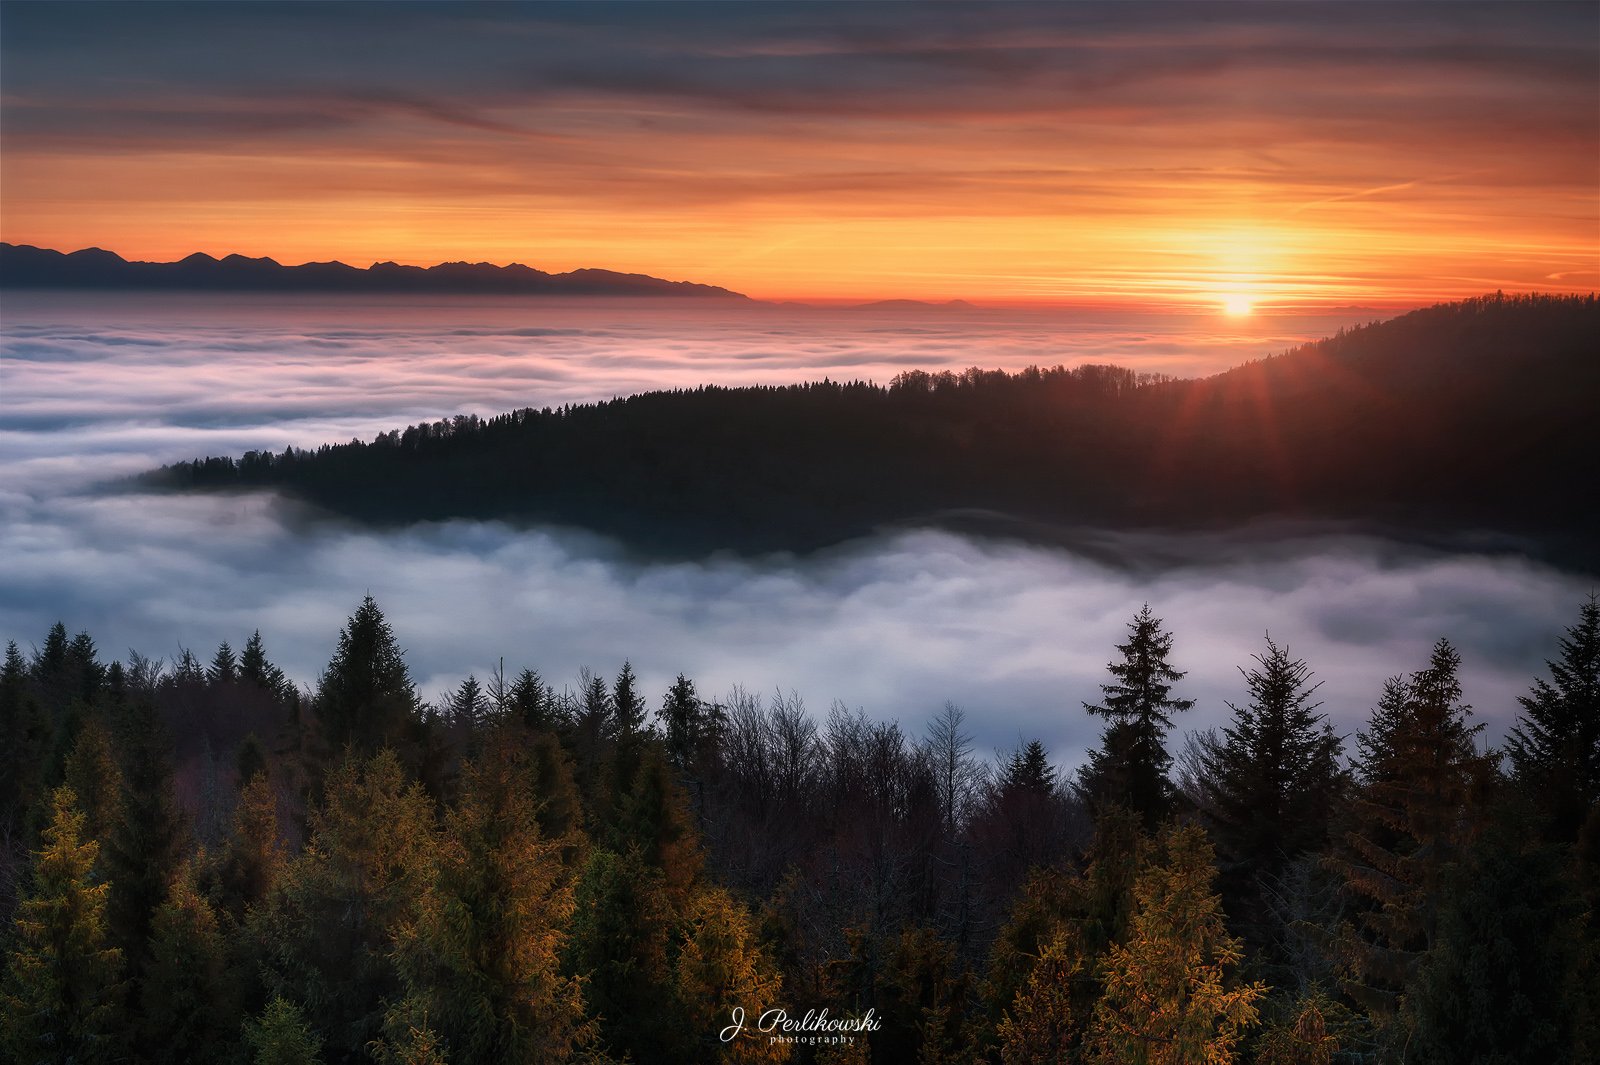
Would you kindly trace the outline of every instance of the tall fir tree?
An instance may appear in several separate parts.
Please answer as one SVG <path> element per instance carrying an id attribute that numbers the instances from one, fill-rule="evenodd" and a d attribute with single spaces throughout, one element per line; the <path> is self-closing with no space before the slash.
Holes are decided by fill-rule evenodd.
<path id="1" fill-rule="evenodd" d="M 166 901 L 157 909 L 152 925 L 150 956 L 141 990 L 137 1032 L 143 1059 L 153 1065 L 184 1065 L 191 1062 L 222 1061 L 228 1056 L 241 1024 L 239 974 L 229 970 L 227 945 L 215 911 L 196 886 L 192 862 L 184 864 L 172 881 Z"/>
<path id="2" fill-rule="evenodd" d="M 1585 821 L 1600 805 L 1600 601 L 1593 596 L 1581 607 L 1579 619 L 1560 641 L 1560 661 L 1547 661 L 1551 680 L 1536 679 L 1529 694 L 1518 698 L 1523 710 L 1507 739 L 1507 748 L 1516 785 L 1535 802 L 1547 821 L 1549 838 L 1562 842 L 1575 842 Z"/>
<path id="3" fill-rule="evenodd" d="M 580 981 L 558 971 L 573 908 L 572 881 L 562 866 L 559 842 L 543 837 L 527 785 L 527 755 L 504 743 L 487 746 L 480 761 L 464 767 L 459 802 L 447 814 L 431 883 L 420 893 L 416 916 L 397 928 L 393 956 L 405 990 L 385 1019 L 385 1040 L 390 1058 L 399 1060 L 418 1033 L 429 1032 L 456 1065 L 496 1065 L 500 1062 L 555 1062 L 569 1060 L 595 1039 L 594 1025 L 586 1020 Z"/>
<path id="4" fill-rule="evenodd" d="M 321 1065 L 323 1041 L 314 1031 L 299 1008 L 281 996 L 273 996 L 259 1016 L 246 1021 L 243 1027 L 244 1043 L 253 1065 Z"/>
<path id="5" fill-rule="evenodd" d="M 751 1023 L 735 1037 L 725 1040 L 719 1036 L 729 1024 L 735 1008 L 743 1009 L 747 1018 L 759 1018 L 766 1010 L 783 1004 L 782 979 L 760 946 L 749 913 L 723 889 L 704 886 L 697 891 L 683 914 L 682 942 L 673 963 L 674 992 L 694 1043 L 692 1061 L 730 1065 L 763 1065 L 790 1060 L 788 1045 L 773 1043 Z"/>
<path id="6" fill-rule="evenodd" d="M 1215 871 L 1211 845 L 1199 825 L 1167 827 L 1133 885 L 1133 907 L 1126 941 L 1112 946 L 1104 964 L 1105 991 L 1096 1006 L 1085 1060 L 1106 1065 L 1226 1065 L 1234 1060 L 1244 1033 L 1258 1021 L 1257 1005 L 1267 989 L 1261 984 L 1238 984 L 1232 975 L 1242 956 L 1239 942 L 1227 934 L 1219 898 L 1211 892 Z"/>
<path id="7" fill-rule="evenodd" d="M 1191 708 L 1194 701 L 1172 697 L 1172 686 L 1186 675 L 1169 664 L 1173 639 L 1146 604 L 1128 625 L 1128 641 L 1117 646 L 1121 659 L 1106 666 L 1114 680 L 1101 686 L 1103 696 L 1100 704 L 1083 703 L 1085 711 L 1107 721 L 1099 750 L 1090 751 L 1088 761 L 1080 771 L 1076 787 L 1080 796 L 1098 811 L 1111 803 L 1124 806 L 1138 813 L 1151 831 L 1172 811 L 1174 790 L 1167 774 L 1172 760 L 1164 744 L 1172 723 L 1171 714 Z"/>
<path id="8" fill-rule="evenodd" d="M 1396 1024 L 1400 993 L 1413 977 L 1418 958 L 1433 944 L 1447 871 L 1462 853 L 1475 828 L 1475 803 L 1493 777 L 1493 761 L 1475 749 L 1474 742 L 1483 725 L 1468 723 L 1470 708 L 1461 701 L 1458 654 L 1446 639 L 1434 646 L 1429 665 L 1405 682 L 1390 680 L 1365 732 L 1359 735 L 1359 784 L 1350 807 L 1353 824 L 1329 862 L 1361 909 L 1342 925 L 1338 950 L 1345 974 L 1343 985 L 1391 1038 L 1404 1038 Z"/>
<path id="9" fill-rule="evenodd" d="M 60 787 L 53 793 L 43 849 L 35 853 L 31 891 L 20 902 L 14 921 L 0 1007 L 0 1043 L 8 1060 L 43 1065 L 89 1065 L 120 1060 L 127 1054 L 121 1010 L 123 957 L 110 940 L 106 911 L 109 886 L 95 876 L 99 844 L 83 835 L 84 817 L 70 788 Z"/>
<path id="10" fill-rule="evenodd" d="M 392 630 L 371 595 L 367 595 L 339 635 L 337 650 L 320 677 L 314 706 L 334 752 L 349 744 L 359 753 L 370 754 L 385 746 L 400 748 L 413 743 L 420 712 L 420 704 L 401 650 Z"/>
<path id="11" fill-rule="evenodd" d="M 1311 684 L 1309 667 L 1267 636 L 1267 653 L 1255 656 L 1257 665 L 1243 673 L 1250 698 L 1244 705 L 1226 704 L 1234 715 L 1217 744 L 1205 749 L 1201 782 L 1208 824 L 1220 854 L 1221 883 L 1230 914 L 1253 946 L 1266 950 L 1276 938 L 1262 893 L 1270 891 L 1299 856 L 1320 850 L 1327 841 L 1330 818 L 1346 778 L 1339 761 L 1343 745 L 1311 700 L 1319 684 Z"/>
<path id="12" fill-rule="evenodd" d="M 306 849 L 284 870 L 271 906 L 252 915 L 251 933 L 267 955 L 266 976 L 269 991 L 303 1006 L 307 1021 L 326 1043 L 327 1054 L 335 1060 L 361 1061 L 369 1043 L 381 1037 L 386 1004 L 400 999 L 403 990 L 388 953 L 395 933 L 411 916 L 415 901 L 432 878 L 431 866 L 439 847 L 433 804 L 420 785 L 408 778 L 394 752 L 385 749 L 369 759 L 349 756 L 329 772 L 321 806 L 311 811 Z"/>
<path id="13" fill-rule="evenodd" d="M 219 646 L 206 673 L 208 681 L 214 685 L 224 685 L 236 682 L 240 676 L 238 660 L 229 643 L 224 640 Z"/>

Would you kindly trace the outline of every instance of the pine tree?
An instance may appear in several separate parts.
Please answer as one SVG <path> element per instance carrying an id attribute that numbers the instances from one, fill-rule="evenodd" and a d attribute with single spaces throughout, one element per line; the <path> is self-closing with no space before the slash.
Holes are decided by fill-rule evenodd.
<path id="1" fill-rule="evenodd" d="M 1541 842 L 1527 821 L 1508 809 L 1446 878 L 1433 944 L 1421 960 L 1403 1001 L 1407 1062 L 1442 1065 L 1537 1062 L 1543 1065 L 1574 1065 L 1584 1059 L 1576 1052 L 1574 1024 L 1579 1012 L 1569 992 L 1581 961 L 1582 909 L 1557 848 Z"/>
<path id="2" fill-rule="evenodd" d="M 234 813 L 232 829 L 223 846 L 219 864 L 220 893 L 222 905 L 235 921 L 243 921 L 249 909 L 263 904 L 282 876 L 287 860 L 279 829 L 276 791 L 266 773 L 255 773 L 242 789 Z"/>
<path id="3" fill-rule="evenodd" d="M 228 641 L 223 641 L 219 646 L 206 673 L 208 681 L 214 685 L 232 684 L 238 680 L 240 675 L 238 661 Z"/>
<path id="4" fill-rule="evenodd" d="M 152 917 L 167 895 L 168 881 L 177 870 L 186 841 L 186 829 L 174 795 L 170 752 L 165 730 L 152 703 L 140 698 L 127 707 L 118 731 L 123 753 L 122 791 L 118 818 L 106 842 L 102 861 L 111 884 L 109 915 L 113 939 L 123 950 L 136 993 L 143 971 Z"/>
<path id="5" fill-rule="evenodd" d="M 400 747 L 412 739 L 420 712 L 419 701 L 395 635 L 372 597 L 368 594 L 339 635 L 337 650 L 320 678 L 314 706 L 334 750 L 350 745 L 359 753 L 371 753 L 384 746 Z"/>
<path id="6" fill-rule="evenodd" d="M 489 703 L 476 676 L 470 673 L 455 690 L 444 699 L 446 719 L 472 729 L 481 726 L 488 717 Z"/>
<path id="7" fill-rule="evenodd" d="M 701 772 L 704 757 L 714 751 L 720 740 L 722 722 L 719 708 L 700 699 L 693 682 L 680 673 L 668 690 L 657 714 L 665 739 L 667 752 L 673 766 L 681 773 L 691 774 Z"/>
<path id="8" fill-rule="evenodd" d="M 92 714 L 82 720 L 64 766 L 64 782 L 74 793 L 77 805 L 85 817 L 84 831 L 87 837 L 99 841 L 108 840 L 122 818 L 124 778 L 113 750 L 113 742 L 100 715 Z"/>
<path id="9" fill-rule="evenodd" d="M 618 1059 L 630 1054 L 634 1060 L 667 1063 L 693 1061 L 688 1049 L 696 1033 L 689 1032 L 673 990 L 670 955 L 676 919 L 661 883 L 661 874 L 644 863 L 636 852 L 620 854 L 596 847 L 590 854 L 576 889 L 575 909 L 563 972 L 585 979 L 585 993 L 590 1015 L 599 1018 L 601 1043 Z"/>
<path id="10" fill-rule="evenodd" d="M 152 925 L 150 959 L 145 972 L 140 1001 L 139 1034 L 145 1060 L 158 1065 L 222 1060 L 241 1024 L 235 975 L 228 970 L 227 948 L 214 910 L 196 888 L 192 863 L 185 863 L 172 883 L 166 900 L 156 912 Z"/>
<path id="11" fill-rule="evenodd" d="M 1222 856 L 1223 895 L 1249 942 L 1265 948 L 1274 936 L 1261 892 L 1263 884 L 1277 883 L 1297 856 L 1321 849 L 1328 837 L 1329 817 L 1345 778 L 1339 763 L 1342 744 L 1310 700 L 1316 689 L 1305 661 L 1293 659 L 1267 636 L 1267 654 L 1256 656 L 1257 667 L 1243 672 L 1251 700 L 1243 706 L 1227 703 L 1234 716 L 1220 742 L 1205 751 L 1201 784 L 1210 827 Z"/>
<path id="12" fill-rule="evenodd" d="M 459 803 L 447 814 L 432 882 L 419 898 L 417 916 L 397 929 L 394 957 L 405 991 L 384 1022 L 392 1060 L 406 1060 L 402 1050 L 424 1033 L 447 1049 L 454 1065 L 490 1065 L 506 1061 L 563 1061 L 594 1039 L 593 1025 L 585 1022 L 581 982 L 558 971 L 573 906 L 572 884 L 561 864 L 558 842 L 542 837 L 533 801 L 525 785 L 529 770 L 525 756 L 508 745 L 489 746 L 481 762 L 464 767 Z"/>
<path id="13" fill-rule="evenodd" d="M 1074 1013 L 1074 986 L 1080 982 L 1083 967 L 1082 952 L 1065 925 L 1057 925 L 1049 939 L 1043 943 L 1022 987 L 1005 1011 L 997 1031 L 1002 1065 L 1032 1065 L 1043 1062 L 1065 1062 L 1071 1060 L 1080 1039 L 1082 1023 Z"/>
<path id="14" fill-rule="evenodd" d="M 386 1002 L 398 1001 L 403 990 L 389 957 L 392 940 L 432 876 L 431 865 L 439 846 L 432 803 L 420 785 L 408 779 L 393 751 L 385 750 L 369 759 L 347 758 L 331 771 L 325 783 L 323 804 L 310 813 L 310 837 L 303 853 L 285 868 L 271 909 L 255 914 L 251 924 L 253 937 L 268 952 L 267 981 L 271 991 L 304 1005 L 308 1021 L 328 1044 L 333 1057 L 356 1059 L 381 1032 Z"/>
<path id="15" fill-rule="evenodd" d="M 280 996 L 274 996 L 261 1015 L 246 1022 L 243 1028 L 244 1042 L 251 1054 L 253 1065 L 320 1065 L 323 1041 L 311 1028 L 298 1008 Z"/>
<path id="16" fill-rule="evenodd" d="M 1105 992 L 1097 1004 L 1088 1043 L 1088 1060 L 1113 1065 L 1224 1065 L 1235 1060 L 1235 1051 L 1246 1030 L 1257 1022 L 1257 1003 L 1266 993 L 1262 984 L 1233 985 L 1231 973 L 1241 959 L 1240 943 L 1227 935 L 1219 898 L 1210 892 L 1215 874 L 1212 849 L 1202 829 L 1191 825 L 1168 827 L 1158 842 L 1157 853 L 1145 864 L 1133 886 L 1134 907 L 1126 941 L 1112 946 L 1104 967 Z"/>
<path id="17" fill-rule="evenodd" d="M 14 641 L 9 641 L 0 671 L 0 833 L 10 838 L 20 835 L 27 811 L 38 805 L 43 796 L 43 768 L 49 743 L 50 723 L 32 688 L 28 666 Z"/>
<path id="18" fill-rule="evenodd" d="M 1573 842 L 1589 813 L 1600 806 L 1600 603 L 1593 595 L 1581 608 L 1579 622 L 1569 628 L 1560 642 L 1561 660 L 1546 662 L 1552 680 L 1536 679 L 1530 694 L 1519 698 L 1523 711 L 1506 742 L 1517 787 L 1532 798 L 1548 821 L 1551 840 Z"/>
<path id="19" fill-rule="evenodd" d="M 758 944 L 748 913 L 723 889 L 706 887 L 696 891 L 683 916 L 682 944 L 673 965 L 674 991 L 688 1029 L 697 1043 L 690 1060 L 745 1065 L 758 1065 L 789 1060 L 789 1046 L 772 1043 L 750 1023 L 734 1040 L 722 1041 L 718 1035 L 728 1024 L 734 1007 L 742 1008 L 748 1018 L 759 1018 L 765 1010 L 783 1004 L 781 978 Z"/>
<path id="20" fill-rule="evenodd" d="M 1437 642 L 1428 667 L 1412 675 L 1408 682 L 1389 681 L 1367 731 L 1358 736 L 1360 783 L 1351 808 L 1355 826 L 1345 835 L 1345 849 L 1329 862 L 1344 878 L 1348 893 L 1366 907 L 1341 929 L 1340 952 L 1347 976 L 1343 987 L 1382 1025 L 1394 1020 L 1398 996 L 1413 974 L 1417 959 L 1433 942 L 1446 871 L 1460 855 L 1473 830 L 1472 805 L 1494 771 L 1491 760 L 1474 750 L 1474 739 L 1483 726 L 1467 724 L 1471 709 L 1460 701 L 1459 657 L 1447 640 Z"/>
<path id="21" fill-rule="evenodd" d="M 1123 658 L 1106 666 L 1114 681 L 1101 685 L 1103 699 L 1100 705 L 1084 703 L 1085 711 L 1108 720 L 1099 750 L 1091 751 L 1075 785 L 1081 797 L 1097 810 L 1115 802 L 1137 812 L 1151 831 L 1172 809 L 1174 790 L 1166 774 L 1172 760 L 1165 747 L 1165 736 L 1172 726 L 1171 714 L 1189 709 L 1194 701 L 1172 698 L 1172 686 L 1187 674 L 1173 669 L 1168 662 L 1173 636 L 1161 630 L 1162 620 L 1153 616 L 1147 603 L 1128 625 L 1129 641 L 1116 647 Z"/>
<path id="22" fill-rule="evenodd" d="M 0 1010 L 0 1045 L 10 1061 L 61 1065 L 115 1061 L 124 1054 L 120 1012 L 122 952 L 110 944 L 106 917 L 108 886 L 94 876 L 99 844 L 83 835 L 84 818 L 69 787 L 55 790 L 43 849 L 35 853 L 31 892 L 17 906 Z"/>

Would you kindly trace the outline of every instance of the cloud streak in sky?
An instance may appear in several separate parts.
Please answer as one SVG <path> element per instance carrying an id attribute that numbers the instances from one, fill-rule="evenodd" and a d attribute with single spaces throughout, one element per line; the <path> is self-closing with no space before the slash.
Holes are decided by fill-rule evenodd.
<path id="1" fill-rule="evenodd" d="M 1227 270 L 1252 273 L 1271 295 L 1337 301 L 1472 294 L 1461 273 L 1507 288 L 1550 286 L 1549 275 L 1580 271 L 1567 285 L 1594 286 L 1600 15 L 1584 4 L 957 4 L 355 5 L 10 5 L 1 50 L 7 239 L 74 247 L 95 243 L 149 259 L 231 250 L 286 259 L 529 260 L 549 270 L 598 265 L 726 285 L 762 296 L 887 295 L 1197 299 Z M 1199 284 L 1185 279 L 1171 245 L 1241 232 L 1287 234 L 1293 255 L 1212 254 Z M 1125 269 L 1148 275 L 1150 289 L 1117 284 Z"/>

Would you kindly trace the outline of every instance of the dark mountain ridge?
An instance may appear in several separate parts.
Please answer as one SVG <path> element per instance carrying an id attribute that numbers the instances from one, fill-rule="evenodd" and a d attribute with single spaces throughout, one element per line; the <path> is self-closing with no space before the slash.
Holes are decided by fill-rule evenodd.
<path id="1" fill-rule="evenodd" d="M 642 551 L 676 556 L 821 548 L 891 525 L 987 526 L 1034 540 L 1058 539 L 1073 530 L 1220 530 L 1274 522 L 1332 524 L 1437 544 L 1501 545 L 1587 571 L 1600 571 L 1596 537 L 1600 307 L 1595 297 L 1495 297 L 1433 307 L 1350 331 L 1202 380 L 1177 380 L 1110 366 L 898 375 L 887 387 L 861 382 L 654 392 L 596 404 L 521 410 L 486 419 L 468 415 L 382 434 L 372 441 L 181 463 L 144 476 L 143 485 L 193 490 L 269 487 L 347 518 L 380 524 L 471 518 L 568 524 L 614 535 Z"/>
<path id="2" fill-rule="evenodd" d="M 502 267 L 487 263 L 449 262 L 426 268 L 381 261 L 364 270 L 338 261 L 286 266 L 270 258 L 253 258 L 232 254 L 220 259 L 199 252 L 172 263 L 133 262 L 96 247 L 70 253 L 0 242 L 0 287 L 109 290 L 316 292 L 372 294 L 404 293 L 595 296 L 665 296 L 747 300 L 744 295 L 714 286 L 597 269 L 583 269 L 553 274 L 517 263 Z"/>

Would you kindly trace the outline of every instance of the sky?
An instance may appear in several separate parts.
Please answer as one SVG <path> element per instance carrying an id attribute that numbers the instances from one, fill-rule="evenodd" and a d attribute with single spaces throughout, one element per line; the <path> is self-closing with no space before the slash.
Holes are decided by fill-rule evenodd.
<path id="1" fill-rule="evenodd" d="M 1255 309 L 1423 303 L 1492 291 L 1593 291 L 1600 283 L 1600 7 L 1593 3 L 1081 4 L 59 4 L 3 1 L 0 15 L 0 239 L 66 250 L 99 245 L 134 259 L 169 260 L 197 251 L 271 256 L 281 261 L 522 262 L 548 270 L 600 267 L 713 283 L 767 299 L 962 299 Z"/>

